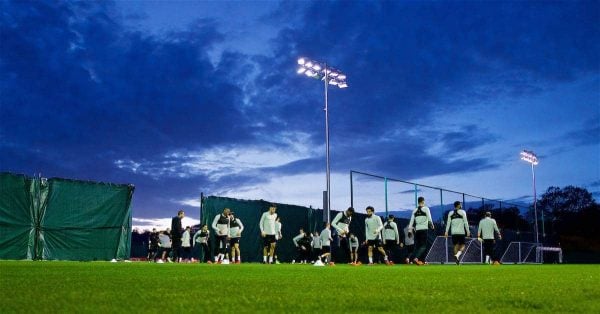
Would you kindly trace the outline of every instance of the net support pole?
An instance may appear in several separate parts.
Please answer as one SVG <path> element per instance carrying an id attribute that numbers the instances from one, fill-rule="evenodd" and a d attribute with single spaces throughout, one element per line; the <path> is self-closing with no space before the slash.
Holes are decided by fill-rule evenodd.
<path id="1" fill-rule="evenodd" d="M 388 181 L 387 177 L 385 178 L 384 179 L 384 184 L 385 202 L 385 208 L 386 218 L 387 220 L 388 214 Z"/>
<path id="2" fill-rule="evenodd" d="M 200 194 L 200 206 L 199 208 L 200 212 L 199 216 L 200 222 L 200 227 L 202 224 L 202 212 L 203 206 L 204 194 L 202 191 Z"/>
<path id="3" fill-rule="evenodd" d="M 415 209 L 418 205 L 418 185 L 416 184 L 414 184 L 414 193 L 415 205 Z"/>
<path id="4" fill-rule="evenodd" d="M 448 261 L 448 239 L 449 238 L 445 237 L 445 262 L 447 265 Z"/>
<path id="5" fill-rule="evenodd" d="M 353 202 L 353 172 L 351 169 L 350 174 L 350 206 L 353 207 L 354 207 Z"/>

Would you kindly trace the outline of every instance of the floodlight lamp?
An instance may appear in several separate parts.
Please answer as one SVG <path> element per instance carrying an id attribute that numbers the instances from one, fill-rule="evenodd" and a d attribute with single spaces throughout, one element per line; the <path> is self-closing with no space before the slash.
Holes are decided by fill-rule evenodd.
<path id="1" fill-rule="evenodd" d="M 299 58 L 298 61 L 297 61 L 299 65 L 304 65 L 306 61 L 305 60 L 304 58 Z"/>
<path id="2" fill-rule="evenodd" d="M 342 74 L 341 73 L 338 77 L 339 80 L 345 80 L 346 79 L 346 75 Z"/>
<path id="3" fill-rule="evenodd" d="M 520 153 L 521 157 L 521 160 L 523 160 L 532 164 L 533 165 L 538 165 L 539 163 L 537 156 L 531 151 L 524 150 Z"/>
<path id="4" fill-rule="evenodd" d="M 300 67 L 297 71 L 298 74 L 303 74 L 306 70 L 306 68 L 302 67 Z"/>
<path id="5" fill-rule="evenodd" d="M 338 81 L 337 81 L 333 79 L 329 81 L 330 86 L 331 85 L 335 85 L 334 86 L 338 85 Z"/>
<path id="6" fill-rule="evenodd" d="M 305 74 L 310 77 L 313 77 L 316 73 L 311 70 L 306 70 Z"/>
<path id="7" fill-rule="evenodd" d="M 305 63 L 304 66 L 308 68 L 312 68 L 313 64 L 313 63 L 309 61 Z"/>
<path id="8" fill-rule="evenodd" d="M 339 74 L 335 72 L 331 72 L 329 75 L 329 76 L 334 77 L 334 78 L 338 76 Z"/>
<path id="9" fill-rule="evenodd" d="M 314 64 L 312 68 L 317 71 L 320 71 L 322 69 L 320 65 L 318 64 Z"/>
<path id="10" fill-rule="evenodd" d="M 342 82 L 338 84 L 338 87 L 341 88 L 346 88 L 348 87 L 347 83 L 343 82 Z"/>

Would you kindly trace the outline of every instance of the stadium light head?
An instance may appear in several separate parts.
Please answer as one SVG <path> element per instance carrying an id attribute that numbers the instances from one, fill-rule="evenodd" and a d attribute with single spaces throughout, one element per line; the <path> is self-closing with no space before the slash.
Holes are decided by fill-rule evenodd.
<path id="1" fill-rule="evenodd" d="M 346 82 L 346 75 L 342 73 L 338 70 L 334 68 L 329 67 L 325 64 L 302 57 L 297 60 L 298 65 L 301 65 L 297 71 L 298 74 L 303 74 L 309 77 L 317 79 L 324 81 L 327 79 L 326 84 L 329 85 L 336 86 L 340 88 L 347 88 L 348 86 Z"/>
<path id="2" fill-rule="evenodd" d="M 521 159 L 533 165 L 538 165 L 539 163 L 537 156 L 534 152 L 525 150 L 524 150 L 520 153 Z"/>

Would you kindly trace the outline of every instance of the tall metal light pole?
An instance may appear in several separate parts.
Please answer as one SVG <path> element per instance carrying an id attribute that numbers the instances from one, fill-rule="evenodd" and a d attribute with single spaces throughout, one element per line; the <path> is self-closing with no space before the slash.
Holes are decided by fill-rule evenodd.
<path id="1" fill-rule="evenodd" d="M 534 212 L 535 226 L 535 237 L 536 243 L 539 243 L 539 237 L 537 213 L 537 202 L 536 187 L 535 172 L 534 167 L 539 164 L 537 156 L 534 152 L 525 150 L 520 153 L 521 159 L 531 164 L 532 173 L 533 181 Z M 543 217 L 543 211 L 542 214 L 542 228 L 544 229 L 543 222 L 544 224 Z"/>
<path id="2" fill-rule="evenodd" d="M 346 75 L 334 68 L 327 66 L 327 64 L 304 58 L 299 58 L 297 62 L 299 66 L 297 73 L 307 75 L 305 76 L 324 81 L 325 121 L 326 151 L 326 204 L 324 220 L 328 222 L 330 219 L 331 200 L 330 193 L 330 164 L 329 141 L 329 121 L 328 106 L 328 89 L 329 85 L 332 85 L 342 89 L 348 87 L 346 80 Z"/>

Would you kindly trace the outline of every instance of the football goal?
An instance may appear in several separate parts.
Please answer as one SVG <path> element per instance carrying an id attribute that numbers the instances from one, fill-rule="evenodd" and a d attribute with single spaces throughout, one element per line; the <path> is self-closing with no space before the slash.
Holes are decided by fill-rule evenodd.
<path id="1" fill-rule="evenodd" d="M 437 236 L 424 260 L 428 263 L 437 263 L 442 264 L 455 262 L 453 251 L 453 245 L 451 237 Z M 474 238 L 466 238 L 465 243 L 465 249 L 458 262 L 465 264 L 470 263 L 482 263 L 483 260 L 481 243 Z"/>

